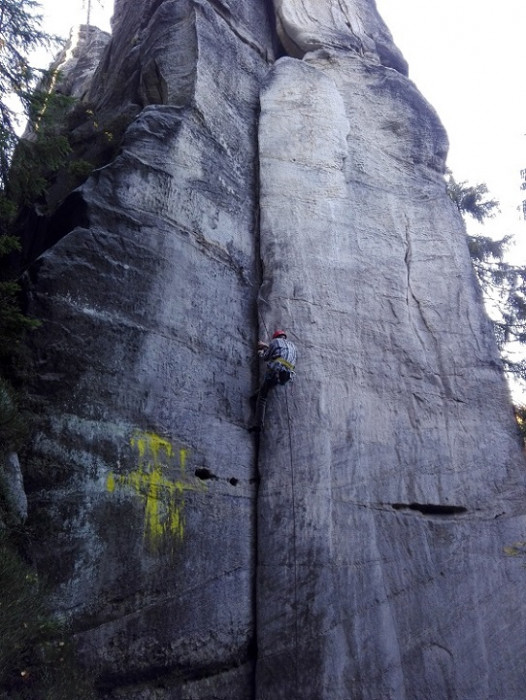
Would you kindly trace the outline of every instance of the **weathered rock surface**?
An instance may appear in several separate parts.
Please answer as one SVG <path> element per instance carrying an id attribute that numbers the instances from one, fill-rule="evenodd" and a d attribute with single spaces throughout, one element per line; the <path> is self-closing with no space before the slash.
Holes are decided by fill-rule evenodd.
<path id="1" fill-rule="evenodd" d="M 303 353 L 294 393 L 277 395 L 260 454 L 261 483 L 258 502 L 258 698 L 285 698 L 297 687 L 301 698 L 495 698 L 503 693 L 519 699 L 524 669 L 512 664 L 507 639 L 520 637 L 525 619 L 514 616 L 510 588 L 523 585 L 516 562 L 504 558 L 503 543 L 517 541 L 524 526 L 524 473 L 504 383 L 496 363 L 492 337 L 475 287 L 461 225 L 444 189 L 442 174 L 446 137 L 434 113 L 405 77 L 342 52 L 317 52 L 300 61 L 284 58 L 277 61 L 262 96 L 260 127 L 261 254 L 264 268 L 262 313 L 267 328 L 278 322 L 291 330 Z"/>
<path id="2" fill-rule="evenodd" d="M 59 54 L 50 68 L 59 71 L 57 89 L 66 94 L 79 99 L 85 98 L 95 70 L 99 64 L 104 50 L 110 39 L 110 35 L 94 26 L 82 25 L 76 25 L 72 30 L 64 48 Z"/>
<path id="3" fill-rule="evenodd" d="M 375 4 L 369 0 L 290 0 L 274 0 L 277 31 L 284 47 L 291 56 L 302 58 L 307 53 L 321 48 L 344 49 L 374 62 L 380 61 L 384 66 L 393 68 L 407 75 L 407 65 L 399 50 L 393 44 L 391 35 L 377 12 Z"/>
<path id="4" fill-rule="evenodd" d="M 164 87 L 163 104 L 141 104 L 115 161 L 95 173 L 76 196 L 83 219 L 32 268 L 33 312 L 47 319 L 37 340 L 35 409 L 42 417 L 32 450 L 25 458 L 32 514 L 47 517 L 37 554 L 41 570 L 53 573 L 57 611 L 71 619 L 83 657 L 115 697 L 135 697 L 129 685 L 147 682 L 185 688 L 186 697 L 207 697 L 208 689 L 230 685 L 229 698 L 249 698 L 253 681 L 255 539 L 255 450 L 245 426 L 250 417 L 248 398 L 257 381 L 252 349 L 256 340 L 255 299 L 258 289 L 255 227 L 257 219 L 257 119 L 259 87 L 269 69 L 263 46 L 238 40 L 245 30 L 241 21 L 230 24 L 209 5 L 179 2 L 148 3 L 142 41 L 133 47 L 135 66 L 127 71 L 126 99 L 137 106 L 154 85 L 138 78 L 155 50 Z M 255 4 L 240 17 L 270 35 L 267 12 Z M 111 102 L 111 86 L 91 98 Z M 116 29 L 115 41 L 130 44 Z"/>
<path id="5" fill-rule="evenodd" d="M 28 509 L 27 497 L 24 488 L 23 478 L 18 455 L 15 451 L 9 451 L 2 460 L 2 469 L 1 473 L 2 487 L 2 493 L 6 501 L 6 506 L 11 518 L 18 523 L 22 523 L 27 519 Z"/>
<path id="6" fill-rule="evenodd" d="M 23 458 L 30 519 L 39 536 L 33 553 L 41 571 L 51 578 L 55 610 L 70 622 L 83 662 L 97 678 L 101 697 L 134 699 L 311 700 L 522 700 L 524 683 L 524 569 L 504 549 L 525 538 L 524 462 L 496 349 L 472 273 L 461 220 L 446 194 L 443 177 L 447 140 L 437 116 L 406 76 L 406 66 L 371 1 L 276 0 L 275 4 L 236 0 L 171 0 L 130 3 L 116 2 L 112 39 L 85 95 L 101 112 L 122 111 L 130 122 L 118 156 L 91 176 L 54 216 L 65 234 L 29 270 L 30 311 L 45 319 L 34 340 L 36 377 L 29 388 L 38 429 Z M 277 325 L 286 327 L 299 348 L 300 360 L 295 385 L 277 389 L 270 399 L 266 429 L 258 446 L 246 429 L 251 417 L 249 398 L 258 381 L 254 342 Z"/>

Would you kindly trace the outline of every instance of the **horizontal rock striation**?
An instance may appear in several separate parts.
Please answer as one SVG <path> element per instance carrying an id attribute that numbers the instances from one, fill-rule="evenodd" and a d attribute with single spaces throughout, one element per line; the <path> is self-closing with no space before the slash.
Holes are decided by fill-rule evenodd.
<path id="1" fill-rule="evenodd" d="M 323 2 L 316 0 L 274 0 L 277 32 L 283 45 L 290 56 L 302 58 L 309 52 L 324 48 L 345 50 L 374 62 L 380 61 L 384 66 L 393 68 L 406 75 L 407 71 L 407 63 L 393 42 L 389 31 L 378 14 L 374 3 L 369 0 L 327 0 Z"/>
<path id="2" fill-rule="evenodd" d="M 507 393 L 498 364 L 492 335 L 474 283 L 461 222 L 444 189 L 443 174 L 447 139 L 435 114 L 404 76 L 341 51 L 317 51 L 301 61 L 283 57 L 276 64 L 263 91 L 260 125 L 260 183 L 263 319 L 267 328 L 276 322 L 288 328 L 301 349 L 301 361 L 293 391 L 275 397 L 260 453 L 258 608 L 258 698 L 302 697 L 300 698 L 493 698 L 503 693 L 519 699 L 522 671 L 512 663 L 508 637 L 519 638 L 524 620 L 515 614 L 509 591 L 522 583 L 517 563 L 504 555 L 505 542 L 516 541 L 524 525 L 523 491 L 524 472 Z M 480 575 L 482 560 L 492 576 Z M 484 659 L 483 667 L 469 660 Z"/>
<path id="3" fill-rule="evenodd" d="M 255 5 L 229 21 L 209 3 L 178 2 L 145 3 L 130 25 L 122 19 L 99 71 L 112 64 L 113 75 L 92 88 L 89 99 L 101 113 L 122 105 L 133 117 L 116 158 L 77 190 L 69 231 L 30 268 L 31 312 L 45 320 L 35 337 L 35 380 L 30 389 L 38 420 L 33 442 L 24 459 L 31 516 L 41 535 L 35 554 L 40 571 L 51 574 L 56 611 L 70 620 L 81 655 L 108 697 L 135 697 L 129 685 L 183 685 L 188 696 L 205 697 L 209 689 L 229 684 L 232 698 L 246 699 L 253 684 L 255 528 L 255 449 L 245 428 L 250 416 L 247 398 L 257 385 L 252 350 L 256 340 L 255 299 L 258 290 L 255 227 L 257 219 L 257 121 L 259 86 L 268 71 L 267 46 L 260 48 L 257 32 L 270 31 L 267 12 Z M 239 41 L 252 26 L 257 28 L 251 41 Z M 215 479 L 199 478 L 205 468 Z"/>
<path id="4" fill-rule="evenodd" d="M 150 0 L 140 3 L 116 1 L 112 38 L 82 95 L 102 115 L 121 115 L 124 130 L 118 151 L 63 203 L 46 225 L 55 232 L 27 272 L 29 311 L 45 321 L 33 336 L 34 376 L 27 382 L 36 429 L 22 460 L 36 566 L 50 580 L 54 610 L 70 624 L 79 655 L 104 699 L 339 700 L 522 700 L 525 614 L 519 605 L 525 579 L 519 558 L 506 555 L 524 538 L 524 460 L 498 355 L 471 268 L 462 221 L 446 192 L 443 178 L 448 141 L 436 113 L 407 78 L 407 66 L 370 0 Z M 270 394 L 265 429 L 258 440 L 247 431 L 259 379 L 255 344 L 278 326 L 286 328 L 300 352 L 296 380 Z M 78 85 L 74 66 L 67 84 Z"/>

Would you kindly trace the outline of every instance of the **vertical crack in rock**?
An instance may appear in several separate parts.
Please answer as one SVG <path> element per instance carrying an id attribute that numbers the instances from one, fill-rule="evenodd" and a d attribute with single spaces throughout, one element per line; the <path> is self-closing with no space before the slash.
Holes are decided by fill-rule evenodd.
<path id="1" fill-rule="evenodd" d="M 291 56 L 274 61 L 278 44 L 268 3 L 251 0 L 117 0 L 113 36 L 87 95 L 102 112 L 126 117 L 122 148 L 65 203 L 64 215 L 77 201 L 81 226 L 62 221 L 69 234 L 52 242 L 29 272 L 29 312 L 45 321 L 31 337 L 35 369 L 27 387 L 35 431 L 23 454 L 33 555 L 40 571 L 50 573 L 54 611 L 70 625 L 83 665 L 101 680 L 105 694 L 135 700 L 147 696 L 271 700 L 475 698 L 523 698 L 526 612 L 516 604 L 524 590 L 524 570 L 504 549 L 524 540 L 524 462 L 506 388 L 479 294 L 474 292 L 462 225 L 447 196 L 443 178 L 447 138 L 435 113 L 405 76 L 406 65 L 370 0 L 275 0 L 273 18 Z M 256 382 L 255 331 L 266 334 L 277 326 L 285 327 L 300 350 L 295 384 L 272 392 L 259 448 L 247 431 L 249 395 Z"/>
<path id="2" fill-rule="evenodd" d="M 478 334 L 484 331 L 483 313 L 469 286 L 461 223 L 452 213 L 443 184 L 445 134 L 433 111 L 403 76 L 384 69 L 370 55 L 361 57 L 340 47 L 311 53 L 303 59 L 280 58 L 263 92 L 260 131 L 261 248 L 264 269 L 261 306 L 268 326 L 289 324 L 299 341 L 297 397 L 292 412 L 292 464 L 289 457 L 285 395 L 274 394 L 260 454 L 261 479 L 258 512 L 258 697 L 352 697 L 355 682 L 367 697 L 428 697 L 444 685 L 453 688 L 459 700 L 473 682 L 484 697 L 487 679 L 459 680 L 450 659 L 445 668 L 439 648 L 461 650 L 464 639 L 444 623 L 438 598 L 480 631 L 477 643 L 484 650 L 490 630 L 472 604 L 466 608 L 455 598 L 460 587 L 465 601 L 470 587 L 482 601 L 492 588 L 477 584 L 477 557 L 471 549 L 486 536 L 464 514 L 471 502 L 492 513 L 503 492 L 495 487 L 496 464 L 503 489 L 524 481 L 517 443 L 506 426 L 506 387 L 501 374 L 484 373 L 484 393 L 469 358 L 478 346 L 466 313 L 480 320 Z M 352 503 L 367 501 L 371 499 L 424 517 L 389 519 L 388 509 L 356 509 Z M 424 653 L 418 660 L 411 654 L 412 630 L 420 628 L 425 617 Z M 467 538 L 468 550 L 447 567 L 458 538 Z M 304 2 L 293 8 L 304 23 L 293 36 L 299 42 L 307 22 Z M 371 629 L 377 630 L 370 655 L 361 652 Z M 515 454 L 512 477 L 503 454 Z M 282 3 L 283 16 L 292 22 L 292 6 Z M 487 442 L 487 430 L 502 445 Z M 509 611 L 506 594 L 498 604 Z M 493 647 L 497 667 L 501 651 Z M 283 547 L 274 546 L 277 531 Z M 386 124 L 406 125 L 395 130 Z"/>
<path id="3" fill-rule="evenodd" d="M 259 88 L 266 75 L 276 38 L 262 3 L 231 4 L 232 17 L 218 14 L 210 3 L 177 2 L 127 4 L 89 95 L 101 109 L 132 115 L 119 155 L 81 188 L 89 215 L 82 230 L 77 227 L 46 251 L 31 272 L 31 311 L 46 321 L 34 336 L 37 375 L 31 387 L 36 434 L 23 459 L 30 467 L 27 477 L 30 519 L 45 516 L 49 525 L 35 544 L 35 557 L 42 571 L 53 571 L 53 598 L 57 613 L 68 619 L 84 663 L 106 683 L 135 697 L 150 683 L 166 683 L 166 694 L 211 695 L 242 700 L 254 694 L 255 518 L 254 445 L 246 430 L 248 397 L 253 381 L 254 314 L 257 276 L 254 224 L 257 212 L 256 139 Z"/>
<path id="4" fill-rule="evenodd" d="M 441 384 L 444 398 L 454 398 L 454 395 L 449 375 L 443 364 L 441 357 L 441 350 L 439 342 L 436 336 L 436 329 L 431 328 L 426 317 L 425 311 L 421 302 L 417 297 L 413 289 L 411 276 L 412 260 L 412 252 L 411 233 L 409 229 L 409 224 L 406 217 L 405 233 L 406 235 L 406 251 L 404 259 L 407 269 L 407 301 L 409 309 L 409 313 L 413 320 L 413 327 L 416 335 L 423 349 L 428 355 L 431 348 L 434 356 L 437 362 L 436 380 Z M 414 318 L 414 309 L 417 313 L 417 319 Z"/>

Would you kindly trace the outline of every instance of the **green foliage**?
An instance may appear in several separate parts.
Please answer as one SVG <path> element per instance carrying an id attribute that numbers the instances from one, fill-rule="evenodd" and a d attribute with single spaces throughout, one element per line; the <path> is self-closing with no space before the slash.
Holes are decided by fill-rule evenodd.
<path id="1" fill-rule="evenodd" d="M 12 252 L 20 249 L 20 244 L 19 240 L 14 236 L 4 235 L 0 237 L 0 256 L 7 255 Z"/>
<path id="2" fill-rule="evenodd" d="M 518 426 L 523 440 L 526 445 L 526 406 L 522 405 L 518 405 L 520 406 L 515 406 L 515 415 Z"/>
<path id="3" fill-rule="evenodd" d="M 0 280 L 0 368 L 4 368 L 11 362 L 20 355 L 27 332 L 37 328 L 40 324 L 37 320 L 27 317 L 22 311 L 19 304 L 20 286 L 17 281 L 5 277 Z M 11 252 L 18 250 L 20 246 L 19 240 L 15 236 L 0 235 L 0 267 Z"/>
<path id="4" fill-rule="evenodd" d="M 31 127 L 26 138 L 20 138 L 14 152 L 5 190 L 7 197 L 16 204 L 17 208 L 35 203 L 47 189 L 52 178 L 67 162 L 71 149 L 67 135 L 63 131 L 64 121 L 73 99 L 48 91 L 46 80 L 39 87 L 28 99 L 30 109 Z"/>
<path id="5" fill-rule="evenodd" d="M 41 196 L 48 187 L 48 179 L 66 163 L 70 150 L 69 144 L 65 136 L 58 134 L 50 134 L 40 130 L 33 142 L 22 138 L 18 145 L 10 174 L 8 194 L 19 207 L 33 204 L 37 198 Z"/>
<path id="6" fill-rule="evenodd" d="M 0 682 L 2 686 L 13 669 L 22 666 L 26 648 L 37 635 L 43 620 L 43 611 L 42 604 L 36 593 L 36 578 L 7 541 L 5 535 L 0 538 L 0 589 L 2 593 L 0 601 Z"/>
<path id="7" fill-rule="evenodd" d="M 27 317 L 20 306 L 20 285 L 10 267 L 10 256 L 20 249 L 20 242 L 12 234 L 12 224 L 20 208 L 38 202 L 42 209 L 43 195 L 56 173 L 69 159 L 71 147 L 63 125 L 72 100 L 52 91 L 58 76 L 33 69 L 27 57 L 36 47 L 50 45 L 55 39 L 41 29 L 41 17 L 35 12 L 39 5 L 33 0 L 0 0 L 0 339 L 0 453 L 19 448 L 26 434 L 26 424 L 18 408 L 17 396 L 11 381 L 13 367 L 19 363 L 25 347 L 26 334 L 37 326 L 38 322 Z M 19 522 L 11 517 L 7 500 L 1 486 L 3 478 L 0 474 L 0 700 L 66 700 L 95 698 L 92 683 L 83 676 L 76 662 L 73 648 L 66 640 L 68 631 L 51 621 L 47 609 L 45 592 L 33 569 L 24 561 L 16 544 L 22 531 Z M 22 120 L 30 124 L 23 138 L 18 135 Z"/>
<path id="8" fill-rule="evenodd" d="M 23 433 L 14 392 L 8 381 L 14 362 L 18 362 L 24 348 L 26 333 L 37 327 L 38 322 L 25 316 L 20 305 L 20 286 L 10 268 L 10 255 L 20 249 L 19 240 L 10 234 L 12 223 L 20 207 L 36 200 L 43 192 L 48 174 L 61 165 L 69 152 L 69 144 L 59 129 L 68 103 L 65 98 L 52 96 L 49 89 L 56 77 L 33 68 L 27 56 L 36 48 L 53 44 L 56 39 L 41 29 L 41 16 L 36 13 L 39 4 L 33 0 L 0 0 L 0 340 L 0 436 L 3 448 L 17 443 Z M 29 137 L 21 139 L 18 134 L 21 119 L 30 119 L 34 126 Z"/>
<path id="9" fill-rule="evenodd" d="M 24 561 L 4 533 L 0 535 L 0 589 L 2 593 L 0 599 L 0 700 L 34 700 L 38 699 L 69 700 L 90 700 L 96 697 L 92 682 L 84 675 L 79 667 L 71 644 L 66 641 L 66 630 L 49 617 L 44 595 L 35 572 Z"/>
<path id="10" fill-rule="evenodd" d="M 0 182 L 0 189 L 5 190 L 7 184 L 11 159 L 18 140 L 17 132 L 21 119 L 30 117 L 34 106 L 31 95 L 42 73 L 30 65 L 28 56 L 35 49 L 43 46 L 47 47 L 58 40 L 42 29 L 42 17 L 37 11 L 40 5 L 33 0 L 0 0 Z M 21 116 L 17 109 L 19 104 L 23 110 Z"/>
<path id="11" fill-rule="evenodd" d="M 81 159 L 76 160 L 72 160 L 68 165 L 68 170 L 71 175 L 75 178 L 84 179 L 90 175 L 94 168 L 93 164 L 91 162 Z"/>
<path id="12" fill-rule="evenodd" d="M 16 353 L 25 335 L 25 331 L 34 329 L 41 324 L 36 320 L 28 317 L 20 310 L 18 302 L 18 297 L 20 293 L 20 285 L 14 281 L 7 280 L 0 283 L 0 332 L 2 339 L 2 344 L 0 344 L 0 359 L 10 356 Z"/>
<path id="13" fill-rule="evenodd" d="M 505 237 L 497 241 L 481 236 L 468 236 L 468 243 L 475 272 L 484 294 L 489 314 L 493 322 L 497 342 L 506 371 L 522 379 L 526 379 L 526 361 L 518 358 L 517 350 L 526 344 L 526 269 L 504 262 L 503 256 L 511 238 Z"/>
<path id="14" fill-rule="evenodd" d="M 5 233 L 17 209 L 35 201 L 45 190 L 49 176 L 65 164 L 70 149 L 67 137 L 61 131 L 65 114 L 71 105 L 71 99 L 53 92 L 53 87 L 57 79 L 57 74 L 33 68 L 28 57 L 33 50 L 39 47 L 48 47 L 57 42 L 57 38 L 44 31 L 41 26 L 42 18 L 37 11 L 41 5 L 33 0 L 0 0 L 0 232 Z M 31 132 L 22 139 L 18 134 L 24 122 L 31 124 Z"/>
<path id="15" fill-rule="evenodd" d="M 449 171 L 448 178 L 446 182 L 447 192 L 462 214 L 467 214 L 482 224 L 486 219 L 494 216 L 499 210 L 499 202 L 494 199 L 487 199 L 488 189 L 485 183 L 481 183 L 474 186 L 468 185 L 467 181 L 457 182 Z"/>
<path id="16" fill-rule="evenodd" d="M 468 236 L 468 247 L 472 260 L 477 263 L 488 263 L 502 260 L 507 246 L 512 238 L 509 236 L 497 240 L 487 237 L 477 235 L 475 236 Z"/>
<path id="17" fill-rule="evenodd" d="M 511 375 L 526 380 L 526 360 L 519 358 L 523 354 L 515 351 L 526 343 L 526 269 L 505 262 L 504 257 L 507 247 L 511 241 L 511 236 L 506 236 L 497 240 L 479 235 L 468 235 L 468 245 L 474 269 L 484 295 L 488 312 L 494 326 L 495 335 L 505 369 Z M 464 182 L 457 183 L 450 172 L 446 184 L 449 195 L 456 204 L 462 214 L 468 214 L 481 223 L 490 218 L 498 211 L 499 203 L 493 199 L 483 199 L 488 192 L 487 186 L 483 184 L 471 186 Z"/>
<path id="18" fill-rule="evenodd" d="M 526 541 L 518 541 L 509 546 L 504 547 L 504 553 L 508 556 L 516 557 L 519 556 L 526 556 Z"/>
<path id="19" fill-rule="evenodd" d="M 6 380 L 0 377 L 0 460 L 6 451 L 18 449 L 25 438 L 27 434 L 27 425 L 20 412 L 14 390 Z"/>

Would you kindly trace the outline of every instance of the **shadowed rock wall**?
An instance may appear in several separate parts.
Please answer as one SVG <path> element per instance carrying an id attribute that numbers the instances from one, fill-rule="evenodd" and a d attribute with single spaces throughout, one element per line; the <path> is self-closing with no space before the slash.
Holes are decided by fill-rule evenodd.
<path id="1" fill-rule="evenodd" d="M 406 76 L 406 65 L 370 1 L 278 0 L 274 2 L 153 1 L 115 4 L 114 33 L 86 94 L 102 113 L 123 110 L 130 122 L 118 155 L 77 190 L 78 218 L 67 204 L 68 233 L 29 268 L 30 311 L 45 320 L 34 339 L 36 376 L 29 387 L 37 430 L 23 460 L 38 567 L 52 579 L 54 607 L 70 621 L 82 660 L 98 678 L 101 698 L 390 700 L 522 698 L 525 615 L 516 604 L 524 587 L 524 570 L 503 549 L 524 538 L 524 465 L 509 399 L 492 336 L 473 277 L 461 219 L 446 194 L 443 175 L 448 141 L 438 118 Z M 249 399 L 259 381 L 254 342 L 278 325 L 286 328 L 300 349 L 297 381 L 270 396 L 266 429 L 258 445 L 246 430 L 252 414 Z"/>
<path id="2" fill-rule="evenodd" d="M 247 398 L 257 383 L 252 349 L 256 340 L 257 245 L 257 121 L 259 86 L 268 71 L 267 45 L 239 40 L 252 26 L 271 34 L 266 8 L 253 5 L 229 24 L 209 3 L 176 2 L 146 3 L 131 24 L 116 27 L 107 62 L 114 71 L 89 97 L 100 111 L 117 108 L 114 84 L 120 79 L 119 98 L 129 114 L 137 111 L 115 160 L 94 174 L 76 195 L 84 219 L 40 258 L 31 270 L 31 311 L 46 320 L 36 339 L 36 381 L 31 389 L 39 422 L 30 453 L 25 458 L 32 517 L 44 517 L 36 554 L 40 570 L 51 573 L 57 612 L 72 620 L 81 654 L 114 697 L 135 697 L 127 685 L 155 684 L 182 685 L 197 698 L 228 683 L 228 697 L 243 699 L 251 695 L 254 650 L 255 450 L 245 426 L 250 416 Z M 130 48 L 115 58 L 115 46 Z M 155 104 L 145 103 L 146 95 L 155 95 Z"/>

